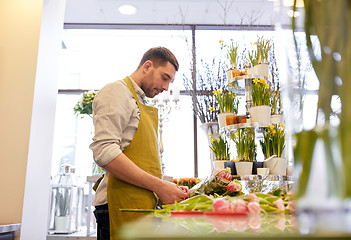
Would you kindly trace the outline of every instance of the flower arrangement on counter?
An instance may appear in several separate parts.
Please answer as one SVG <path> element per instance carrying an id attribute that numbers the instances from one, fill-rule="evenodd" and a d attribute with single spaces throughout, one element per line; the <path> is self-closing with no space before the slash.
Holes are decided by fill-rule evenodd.
<path id="1" fill-rule="evenodd" d="M 232 180 L 231 170 L 230 168 L 227 168 L 223 169 L 216 169 L 213 173 L 209 180 L 204 181 L 201 185 L 192 195 L 204 194 L 208 195 L 217 196 L 236 196 L 243 195 L 241 183 L 237 180 L 236 179 Z"/>
<path id="2" fill-rule="evenodd" d="M 265 158 L 268 158 L 274 155 L 278 157 L 282 157 L 282 154 L 285 147 L 285 141 L 284 124 L 280 123 L 276 125 L 271 125 L 267 127 L 262 128 L 263 134 L 263 140 L 260 140 L 260 144 Z"/>
<path id="3" fill-rule="evenodd" d="M 240 128 L 230 133 L 230 137 L 234 142 L 236 147 L 237 153 L 237 159 L 240 161 L 254 161 L 256 154 L 255 134 L 253 128 Z"/>
<path id="4" fill-rule="evenodd" d="M 251 94 L 253 106 L 257 106 L 266 105 L 270 106 L 271 92 L 269 85 L 265 79 L 260 79 L 255 78 L 252 80 L 251 93 Z"/>
<path id="5" fill-rule="evenodd" d="M 186 178 L 173 179 L 173 182 L 179 186 L 186 186 L 190 189 L 196 185 L 197 184 L 201 182 L 198 178 L 194 178 L 194 177 L 189 178 L 185 177 Z"/>
<path id="6" fill-rule="evenodd" d="M 74 113 L 77 115 L 81 114 L 83 119 L 84 115 L 87 115 L 91 117 L 92 117 L 93 112 L 92 105 L 94 99 L 97 93 L 96 91 L 87 91 L 89 92 L 85 92 L 82 94 L 82 98 L 78 101 L 74 107 Z"/>
<path id="7" fill-rule="evenodd" d="M 229 148 L 229 144 L 227 140 L 220 135 L 219 136 L 218 138 L 214 138 L 212 134 L 209 134 L 206 136 L 210 137 L 210 148 L 214 154 L 216 160 L 229 160 L 230 158 Z"/>
<path id="8" fill-rule="evenodd" d="M 220 89 L 218 90 L 213 91 L 214 96 L 219 107 L 220 114 L 221 113 L 236 113 L 237 115 L 239 101 L 236 94 L 229 91 L 225 92 L 224 92 Z M 210 108 L 210 110 L 214 111 L 214 108 Z"/>

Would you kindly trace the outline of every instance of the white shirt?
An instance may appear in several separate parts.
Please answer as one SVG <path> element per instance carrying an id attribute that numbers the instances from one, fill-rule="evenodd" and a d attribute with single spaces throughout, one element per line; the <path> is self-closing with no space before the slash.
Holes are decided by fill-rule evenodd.
<path id="1" fill-rule="evenodd" d="M 122 80 L 118 80 L 103 87 L 97 94 L 94 99 L 93 106 L 93 119 L 95 130 L 95 135 L 93 138 L 93 143 L 89 145 L 93 152 L 94 160 L 99 166 L 103 166 L 107 164 L 119 155 L 131 142 L 137 130 L 140 119 L 140 111 L 135 100 L 126 83 Z M 102 205 L 107 203 L 107 189 L 108 173 L 106 173 L 104 178 L 100 183 L 95 195 L 94 204 L 95 206 Z M 129 77 L 135 90 L 140 102 L 144 104 L 146 103 L 145 94 L 139 86 Z"/>

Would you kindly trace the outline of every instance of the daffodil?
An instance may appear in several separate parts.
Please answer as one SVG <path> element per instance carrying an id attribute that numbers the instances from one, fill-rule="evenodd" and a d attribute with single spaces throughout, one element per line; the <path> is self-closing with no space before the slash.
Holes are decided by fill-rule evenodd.
<path id="1" fill-rule="evenodd" d="M 257 78 L 254 78 L 253 81 L 256 85 L 259 81 Z"/>
<path id="2" fill-rule="evenodd" d="M 209 111 L 214 111 L 216 110 L 212 107 L 209 107 Z"/>

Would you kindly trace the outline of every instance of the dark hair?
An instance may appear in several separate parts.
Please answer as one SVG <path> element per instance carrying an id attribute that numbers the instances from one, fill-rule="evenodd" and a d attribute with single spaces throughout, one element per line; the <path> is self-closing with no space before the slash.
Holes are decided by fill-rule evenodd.
<path id="1" fill-rule="evenodd" d="M 164 47 L 155 47 L 157 48 L 152 48 L 145 52 L 139 64 L 138 68 L 144 64 L 147 60 L 151 60 L 156 67 L 166 64 L 168 62 L 169 62 L 174 66 L 176 71 L 178 71 L 179 65 L 177 60 L 173 53 L 171 51 Z"/>

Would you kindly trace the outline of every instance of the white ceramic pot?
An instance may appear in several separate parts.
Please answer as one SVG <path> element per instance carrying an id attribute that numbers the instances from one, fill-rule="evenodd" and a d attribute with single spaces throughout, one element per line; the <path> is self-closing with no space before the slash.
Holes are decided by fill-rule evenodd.
<path id="1" fill-rule="evenodd" d="M 268 78 L 269 68 L 268 64 L 259 64 L 254 67 L 256 69 L 257 75 L 264 77 L 266 79 Z"/>
<path id="2" fill-rule="evenodd" d="M 261 105 L 263 106 L 258 106 L 250 107 L 249 111 L 250 113 L 251 118 L 251 122 L 267 123 L 268 124 L 272 121 L 270 120 L 271 114 L 271 107 L 266 105 Z"/>
<path id="3" fill-rule="evenodd" d="M 258 75 L 257 69 L 254 67 L 247 69 L 247 75 L 251 76 L 251 75 L 255 76 Z"/>
<path id="4" fill-rule="evenodd" d="M 281 114 L 272 114 L 270 120 L 271 118 L 271 123 L 273 124 L 277 124 L 282 123 L 283 119 Z"/>
<path id="5" fill-rule="evenodd" d="M 264 161 L 264 167 L 269 168 L 270 174 L 273 175 L 286 175 L 287 160 L 283 157 L 275 157 Z"/>
<path id="6" fill-rule="evenodd" d="M 268 175 L 269 173 L 269 168 L 257 168 L 257 175 Z"/>
<path id="7" fill-rule="evenodd" d="M 55 231 L 65 232 L 69 232 L 69 216 L 55 216 Z"/>
<path id="8" fill-rule="evenodd" d="M 215 160 L 214 163 L 214 169 L 218 169 L 220 170 L 225 168 L 224 165 L 224 163 L 230 161 L 228 160 Z"/>
<path id="9" fill-rule="evenodd" d="M 240 161 L 239 162 L 235 162 L 235 166 L 237 174 L 238 175 L 242 176 L 247 175 L 252 175 L 253 163 L 254 162 L 250 162 Z"/>

